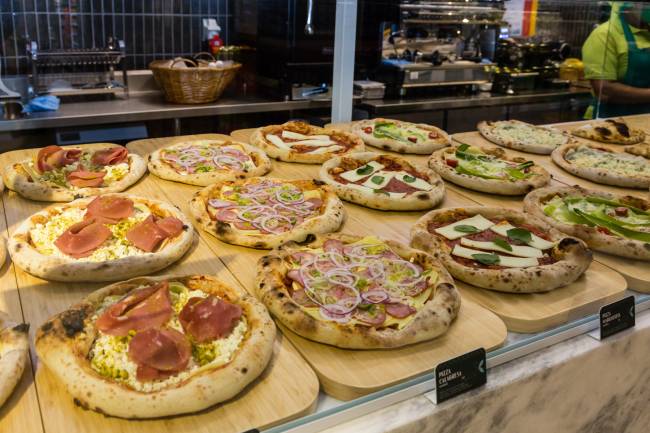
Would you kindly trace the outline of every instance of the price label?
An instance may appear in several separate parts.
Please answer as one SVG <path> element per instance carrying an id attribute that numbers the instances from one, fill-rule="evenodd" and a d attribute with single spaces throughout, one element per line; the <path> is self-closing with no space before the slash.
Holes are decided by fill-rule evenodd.
<path id="1" fill-rule="evenodd" d="M 435 368 L 436 388 L 436 403 L 440 403 L 468 391 L 479 387 L 483 385 L 487 382 L 487 376 L 486 353 L 485 349 L 480 348 L 441 363 Z"/>
<path id="2" fill-rule="evenodd" d="M 600 339 L 603 339 L 622 331 L 635 326 L 635 299 L 633 295 L 604 306 L 600 310 L 599 316 L 600 318 Z"/>

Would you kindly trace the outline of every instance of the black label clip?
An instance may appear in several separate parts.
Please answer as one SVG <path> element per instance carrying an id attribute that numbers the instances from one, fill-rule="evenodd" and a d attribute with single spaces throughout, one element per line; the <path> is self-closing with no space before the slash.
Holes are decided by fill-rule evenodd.
<path id="1" fill-rule="evenodd" d="M 601 340 L 622 331 L 635 326 L 635 296 L 630 296 L 601 307 L 599 314 L 600 322 L 600 338 Z"/>
<path id="2" fill-rule="evenodd" d="M 477 388 L 483 385 L 487 382 L 487 375 L 486 352 L 484 348 L 480 348 L 438 364 L 435 369 L 436 391 L 436 404 L 440 403 L 470 390 Z"/>

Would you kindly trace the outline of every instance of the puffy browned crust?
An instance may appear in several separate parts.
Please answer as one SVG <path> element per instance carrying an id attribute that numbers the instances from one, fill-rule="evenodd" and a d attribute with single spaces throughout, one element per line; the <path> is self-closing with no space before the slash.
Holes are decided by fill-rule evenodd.
<path id="1" fill-rule="evenodd" d="M 282 161 L 289 162 L 315 164 L 320 164 L 337 155 L 352 152 L 359 152 L 364 150 L 364 144 L 363 140 L 354 134 L 335 129 L 323 128 L 296 121 L 292 121 L 279 125 L 270 125 L 256 129 L 251 136 L 250 141 L 252 145 L 264 150 L 269 157 Z M 279 148 L 266 139 L 266 134 L 278 134 L 285 130 L 310 135 L 326 134 L 346 142 L 353 143 L 351 147 L 343 151 L 318 154 L 302 153 Z"/>
<path id="2" fill-rule="evenodd" d="M 3 266 L 6 260 L 7 249 L 6 242 L 4 236 L 5 235 L 0 235 L 0 268 Z"/>
<path id="3" fill-rule="evenodd" d="M 356 242 L 363 237 L 344 234 L 334 234 L 325 236 L 318 236 L 301 244 L 289 242 L 272 251 L 259 260 L 256 285 L 257 297 L 264 303 L 275 318 L 292 331 L 311 340 L 343 348 L 356 349 L 381 349 L 394 348 L 429 340 L 441 335 L 447 330 L 457 314 L 460 307 L 460 296 L 451 277 L 443 267 L 429 255 L 391 240 L 385 241 L 398 255 L 422 265 L 426 269 L 434 269 L 439 274 L 430 298 L 407 326 L 400 330 L 391 328 L 381 328 L 359 325 L 344 325 L 329 321 L 318 320 L 307 314 L 289 295 L 283 264 L 284 259 L 295 251 L 305 247 L 320 248 L 327 239 L 338 239 L 346 243 Z"/>
<path id="4" fill-rule="evenodd" d="M 421 154 L 430 155 L 433 151 L 450 145 L 451 141 L 449 135 L 443 130 L 434 126 L 420 123 L 416 124 L 415 123 L 398 120 L 381 118 L 365 120 L 354 122 L 351 126 L 351 132 L 359 136 L 368 145 L 385 150 L 409 154 Z M 364 128 L 369 127 L 373 127 L 378 122 L 389 122 L 401 126 L 415 127 L 437 133 L 438 137 L 434 139 L 429 138 L 425 141 L 421 143 L 405 143 L 401 141 L 390 138 L 377 138 L 371 133 L 364 132 Z"/>
<path id="5" fill-rule="evenodd" d="M 292 241 L 301 242 L 316 235 L 336 231 L 341 225 L 345 219 L 345 210 L 342 203 L 330 187 L 317 180 L 291 180 L 272 178 L 261 178 L 257 180 L 271 180 L 286 183 L 290 183 L 300 188 L 304 191 L 318 189 L 322 192 L 323 202 L 321 209 L 321 215 L 304 221 L 288 232 L 279 234 L 246 233 L 233 227 L 229 224 L 214 220 L 210 216 L 207 209 L 207 203 L 210 198 L 218 195 L 219 191 L 225 186 L 242 183 L 247 181 L 222 182 L 211 185 L 195 193 L 190 203 L 190 211 L 193 218 L 204 231 L 227 243 L 261 249 L 272 249 L 285 242 Z"/>
<path id="6" fill-rule="evenodd" d="M 114 194 L 147 205 L 154 214 L 161 217 L 172 216 L 182 220 L 185 229 L 179 236 L 167 240 L 159 247 L 158 251 L 101 262 L 80 261 L 70 256 L 56 257 L 42 254 L 33 246 L 29 234 L 34 225 L 45 221 L 52 215 L 58 214 L 60 209 L 72 207 L 85 208 L 95 198 L 91 197 L 79 199 L 69 203 L 50 206 L 32 215 L 20 224 L 9 238 L 8 249 L 14 263 L 28 273 L 47 280 L 70 282 L 90 281 L 88 282 L 114 281 L 155 272 L 168 266 L 182 257 L 192 245 L 194 232 L 191 222 L 178 208 L 164 202 L 126 194 Z"/>
<path id="7" fill-rule="evenodd" d="M 227 285 L 212 276 L 197 275 L 177 277 L 166 276 L 156 277 L 141 277 L 110 285 L 94 292 L 80 302 L 45 322 L 37 331 L 35 345 L 38 356 L 46 366 L 64 385 L 78 405 L 105 414 L 125 418 L 150 418 L 174 415 L 199 411 L 234 397 L 265 370 L 272 354 L 276 331 L 275 326 L 263 305 L 241 289 Z M 247 321 L 248 330 L 233 360 L 224 366 L 199 370 L 183 381 L 153 392 L 143 392 L 103 377 L 93 370 L 87 357 L 97 332 L 91 319 L 104 298 L 113 295 L 122 295 L 140 286 L 150 284 L 161 280 L 179 281 L 190 288 L 216 295 L 238 305 L 242 308 Z"/>
<path id="8" fill-rule="evenodd" d="M 572 130 L 572 134 L 579 137 L 601 142 L 615 144 L 635 144 L 645 141 L 645 132 L 639 129 L 629 127 L 623 118 L 613 119 L 613 118 L 590 122 Z"/>
<path id="9" fill-rule="evenodd" d="M 453 277 L 481 288 L 512 293 L 526 293 L 547 292 L 569 284 L 578 279 L 588 268 L 592 260 L 592 253 L 584 242 L 579 239 L 567 236 L 540 220 L 528 214 L 506 208 L 484 207 L 477 206 L 464 208 L 449 208 L 431 211 L 419 219 L 411 230 L 411 246 L 428 252 L 441 261 Z M 515 224 L 526 224 L 536 226 L 548 234 L 550 238 L 557 243 L 552 252 L 557 261 L 553 264 L 524 268 L 486 269 L 464 266 L 452 258 L 451 249 L 439 236 L 429 233 L 427 226 L 432 221 L 450 222 L 476 215 L 480 214 L 487 218 L 504 218 Z"/>
<path id="10" fill-rule="evenodd" d="M 504 139 L 503 137 L 496 133 L 495 122 L 491 121 L 482 121 L 478 123 L 477 128 L 481 135 L 488 140 L 498 145 L 524 152 L 539 154 L 549 154 L 556 148 L 548 145 L 534 145 L 523 143 L 513 140 Z M 533 129 L 549 129 L 542 126 L 538 126 L 512 119 L 505 121 L 499 121 L 499 123 L 507 123 L 525 125 Z M 565 136 L 566 138 L 566 142 L 570 142 L 571 138 L 568 134 L 558 131 L 554 131 Z"/>
<path id="11" fill-rule="evenodd" d="M 29 350 L 28 336 L 29 324 L 18 324 L 12 321 L 6 313 L 0 311 L 0 408 L 4 404 L 21 378 L 26 364 Z"/>
<path id="12" fill-rule="evenodd" d="M 636 145 L 626 146 L 624 149 L 625 152 L 635 155 L 644 157 L 645 158 L 650 159 L 650 143 L 641 143 Z"/>
<path id="13" fill-rule="evenodd" d="M 577 166 L 566 159 L 565 157 L 568 152 L 584 146 L 606 152 L 615 153 L 622 153 L 614 150 L 596 145 L 577 143 L 569 143 L 558 148 L 550 155 L 554 163 L 566 171 L 574 175 L 597 183 L 631 188 L 646 189 L 650 188 L 650 177 L 644 176 L 625 175 L 612 172 L 606 168 L 596 167 L 583 167 Z"/>
<path id="14" fill-rule="evenodd" d="M 214 140 L 189 140 L 158 149 L 150 154 L 148 158 L 148 168 L 151 173 L 163 179 L 199 186 L 206 186 L 216 182 L 230 181 L 257 176 L 261 176 L 267 173 L 271 170 L 271 161 L 262 150 L 242 142 L 219 140 Z M 247 172 L 216 171 L 203 173 L 181 174 L 176 171 L 168 164 L 162 160 L 162 153 L 164 150 L 181 147 L 191 144 L 194 141 L 203 143 L 210 142 L 219 147 L 235 144 L 243 147 L 244 151 L 250 156 L 256 167 Z"/>
<path id="15" fill-rule="evenodd" d="M 579 224 L 569 224 L 558 221 L 545 214 L 543 210 L 545 203 L 557 195 L 561 197 L 580 197 L 593 196 L 620 202 L 646 211 L 650 211 L 650 201 L 642 198 L 626 195 L 610 193 L 582 188 L 578 186 L 571 187 L 553 187 L 543 188 L 532 192 L 524 198 L 524 210 L 528 213 L 563 232 L 581 239 L 586 242 L 588 246 L 594 250 L 633 259 L 650 261 L 650 244 L 641 241 L 608 235 L 601 232 L 595 227 Z"/>
<path id="16" fill-rule="evenodd" d="M 90 188 L 92 187 L 79 188 L 72 190 L 40 182 L 35 182 L 22 166 L 23 161 L 13 163 L 6 167 L 3 174 L 5 186 L 26 198 L 39 201 L 58 202 L 69 202 L 79 198 L 111 193 L 122 192 L 138 181 L 145 173 L 147 169 L 146 163 L 143 158 L 136 154 L 129 152 L 129 171 L 122 179 L 113 183 L 109 186 Z M 76 148 L 91 151 L 119 146 L 111 143 L 96 143 L 71 146 L 64 146 L 64 148 Z M 34 150 L 35 155 L 39 150 Z"/>
<path id="17" fill-rule="evenodd" d="M 454 156 L 457 146 L 454 146 L 434 152 L 428 160 L 428 166 L 434 170 L 444 179 L 460 186 L 477 191 L 502 195 L 520 195 L 525 194 L 534 189 L 542 187 L 548 184 L 551 178 L 549 173 L 542 167 L 536 164 L 531 167 L 532 176 L 526 179 L 520 180 L 509 180 L 487 179 L 460 173 L 453 168 L 446 164 L 447 156 Z M 509 156 L 502 148 L 494 147 L 486 148 L 482 146 L 481 150 L 488 155 L 493 156 L 499 159 L 519 163 L 527 162 L 527 158 Z"/>
<path id="18" fill-rule="evenodd" d="M 374 209 L 404 211 L 431 209 L 439 204 L 444 198 L 445 192 L 443 180 L 432 170 L 412 163 L 404 158 L 396 156 L 371 152 L 360 152 L 332 158 L 321 166 L 319 174 L 320 179 L 332 187 L 338 196 L 344 200 Z M 427 177 L 429 182 L 434 187 L 429 191 L 420 191 L 401 198 L 392 198 L 383 194 L 359 191 L 339 182 L 330 174 L 330 170 L 345 164 L 347 160 L 357 160 L 363 165 L 380 157 L 388 158 L 396 161 L 403 166 L 411 168 Z"/>

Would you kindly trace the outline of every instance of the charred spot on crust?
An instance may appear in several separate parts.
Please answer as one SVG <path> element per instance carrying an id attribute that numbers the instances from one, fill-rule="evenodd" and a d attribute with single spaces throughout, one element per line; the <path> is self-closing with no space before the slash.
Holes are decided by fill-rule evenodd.
<path id="1" fill-rule="evenodd" d="M 562 250 L 566 250 L 570 248 L 571 246 L 580 244 L 579 243 L 579 241 L 573 238 L 564 238 L 559 242 L 558 247 L 558 249 Z"/>
<path id="2" fill-rule="evenodd" d="M 149 155 L 147 159 L 149 160 L 147 161 L 151 161 L 151 155 Z"/>
<path id="3" fill-rule="evenodd" d="M 73 397 L 73 401 L 75 405 L 85 410 L 87 410 L 89 409 L 88 405 L 84 402 L 75 397 L 74 399 Z"/>
<path id="4" fill-rule="evenodd" d="M 41 331 L 46 333 L 50 331 L 53 327 L 53 322 L 51 321 L 49 321 L 47 322 L 40 327 Z"/>
<path id="5" fill-rule="evenodd" d="M 224 235 L 228 233 L 230 230 L 230 225 L 221 221 L 217 221 L 216 224 L 215 228 L 215 232 L 220 235 Z"/>
<path id="6" fill-rule="evenodd" d="M 12 328 L 14 331 L 23 333 L 27 334 L 29 330 L 30 325 L 27 323 L 22 323 L 17 325 Z"/>
<path id="7" fill-rule="evenodd" d="M 74 199 L 78 199 L 83 198 L 83 196 L 79 194 L 75 194 L 74 197 Z"/>
<path id="8" fill-rule="evenodd" d="M 77 310 L 69 310 L 62 313 L 61 318 L 61 322 L 65 331 L 67 337 L 73 337 L 77 333 L 83 330 L 84 326 L 84 320 L 86 317 L 86 312 L 81 309 Z"/>
<path id="9" fill-rule="evenodd" d="M 608 129 L 604 127 L 596 127 L 595 130 L 603 136 L 609 136 L 611 135 L 611 131 Z"/>
<path id="10" fill-rule="evenodd" d="M 247 374 L 248 370 L 246 367 L 244 367 L 241 369 L 241 373 L 243 374 Z"/>
<path id="11" fill-rule="evenodd" d="M 255 248 L 263 248 L 267 245 L 264 242 L 260 241 L 261 242 L 257 242 L 252 246 Z"/>
<path id="12" fill-rule="evenodd" d="M 311 234 L 307 234 L 307 235 L 303 241 L 297 242 L 296 243 L 300 245 L 307 245 L 315 241 L 316 237 L 315 235 L 310 233 Z"/>
<path id="13" fill-rule="evenodd" d="M 189 226 L 186 224 L 183 224 L 182 228 L 185 232 L 186 231 L 189 229 Z"/>
<path id="14" fill-rule="evenodd" d="M 17 243 L 15 247 L 15 248 L 16 251 L 20 251 L 21 250 L 23 245 L 21 244 L 23 243 Z"/>
<path id="15" fill-rule="evenodd" d="M 616 129 L 622 136 L 626 137 L 630 137 L 630 133 L 629 128 L 625 123 L 619 122 L 615 120 L 607 120 L 614 125 Z"/>
<path id="16" fill-rule="evenodd" d="M 322 186 L 326 184 L 325 182 L 318 179 L 313 179 L 313 183 L 318 186 Z"/>
<path id="17" fill-rule="evenodd" d="M 429 199 L 429 198 L 428 194 L 421 193 L 421 194 L 416 195 L 417 198 L 421 200 L 425 200 Z"/>

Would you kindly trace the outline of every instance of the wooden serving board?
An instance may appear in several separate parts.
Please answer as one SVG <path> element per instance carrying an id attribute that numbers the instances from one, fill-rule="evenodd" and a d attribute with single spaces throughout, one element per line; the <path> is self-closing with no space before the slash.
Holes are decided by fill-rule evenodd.
<path id="1" fill-rule="evenodd" d="M 278 333 L 272 360 L 263 374 L 234 399 L 196 414 L 155 420 L 131 421 L 107 417 L 95 412 L 82 410 L 74 406 L 72 398 L 47 370 L 37 365 L 36 379 L 45 432 L 76 432 L 99 431 L 124 432 L 211 432 L 215 431 L 236 433 L 253 428 L 266 428 L 309 413 L 315 408 L 319 387 L 317 377 L 293 346 L 287 342 L 282 334 Z M 32 337 L 37 327 L 53 314 L 60 312 L 92 291 L 106 284 L 79 283 L 70 284 L 44 281 L 17 269 L 16 275 L 26 320 L 33 322 Z M 239 284 L 201 237 L 197 236 L 191 250 L 178 262 L 158 274 L 180 275 L 204 273 L 214 275 L 229 284 Z M 6 214 L 10 233 L 28 216 L 43 208 L 46 204 L 23 199 L 10 191 L 5 197 Z M 166 200 L 166 196 L 153 181 L 146 177 L 127 192 L 150 198 Z M 0 164 L 5 163 L 4 158 L 21 158 L 21 154 L 0 157 Z"/>

